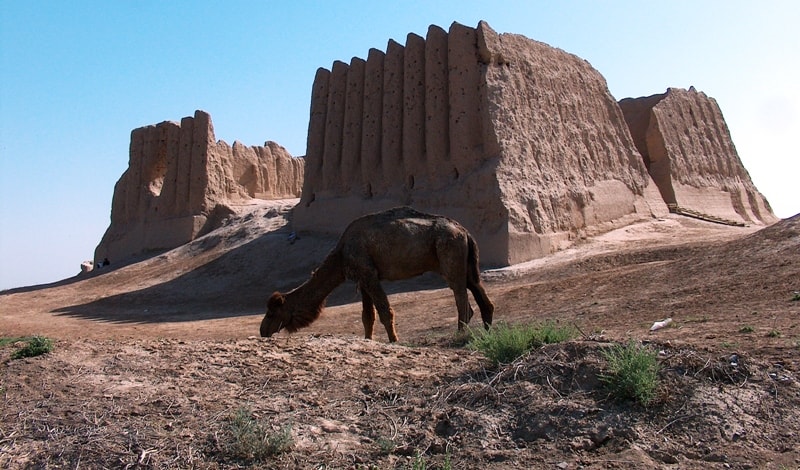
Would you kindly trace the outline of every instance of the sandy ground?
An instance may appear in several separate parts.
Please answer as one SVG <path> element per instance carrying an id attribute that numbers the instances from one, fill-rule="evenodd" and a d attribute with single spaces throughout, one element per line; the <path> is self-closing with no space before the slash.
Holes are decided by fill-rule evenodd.
<path id="1" fill-rule="evenodd" d="M 621 468 L 795 468 L 800 467 L 800 301 L 793 300 L 800 289 L 800 217 L 768 227 L 728 227 L 676 216 L 643 222 L 577 243 L 575 247 L 540 260 L 483 273 L 489 295 L 497 306 L 495 322 L 526 323 L 550 320 L 575 326 L 581 333 L 572 342 L 544 347 L 508 365 L 493 367 L 481 354 L 465 347 L 457 334 L 453 296 L 434 275 L 389 285 L 401 343 L 387 345 L 385 332 L 376 328 L 376 341 L 363 341 L 358 294 L 350 283 L 334 291 L 320 320 L 297 334 L 258 339 L 258 328 L 269 293 L 298 285 L 333 246 L 335 239 L 305 236 L 290 244 L 290 203 L 249 208 L 223 228 L 188 245 L 137 263 L 47 285 L 0 292 L 0 337 L 40 334 L 55 339 L 54 352 L 37 358 L 10 360 L 15 345 L 0 348 L 2 408 L 0 427 L 0 468 L 235 468 L 259 465 L 269 468 L 423 468 Z M 659 398 L 649 407 L 612 400 L 597 378 L 604 372 L 603 347 L 633 339 L 659 351 L 662 366 Z M 275 436 L 285 432 L 291 445 L 285 452 L 258 461 L 237 455 L 232 446 L 232 416 L 245 412 Z M 672 318 L 670 327 L 650 333 L 653 321 Z"/>

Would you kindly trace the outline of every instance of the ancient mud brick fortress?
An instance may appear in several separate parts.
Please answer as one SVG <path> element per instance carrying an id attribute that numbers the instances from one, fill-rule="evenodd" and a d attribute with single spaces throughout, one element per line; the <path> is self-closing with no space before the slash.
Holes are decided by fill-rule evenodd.
<path id="1" fill-rule="evenodd" d="M 132 131 L 130 166 L 115 188 L 111 225 L 96 252 L 98 259 L 178 246 L 215 227 L 220 216 L 230 211 L 230 204 L 250 198 L 283 198 L 303 194 L 294 211 L 294 229 L 338 234 L 359 215 L 403 204 L 456 218 L 477 237 L 484 266 L 507 265 L 536 258 L 570 245 L 575 238 L 601 232 L 642 219 L 681 210 L 721 221 L 770 224 L 776 218 L 742 166 L 717 103 L 700 92 L 671 89 L 665 94 L 616 102 L 600 73 L 579 57 L 519 35 L 498 34 L 482 21 L 475 29 L 455 23 L 447 30 L 431 25 L 425 37 L 409 34 L 404 45 L 390 39 L 385 51 L 370 49 L 366 60 L 358 57 L 317 70 L 312 91 L 305 166 L 272 142 L 261 148 L 215 143 L 210 118 L 202 111 L 178 124 L 164 123 Z"/>

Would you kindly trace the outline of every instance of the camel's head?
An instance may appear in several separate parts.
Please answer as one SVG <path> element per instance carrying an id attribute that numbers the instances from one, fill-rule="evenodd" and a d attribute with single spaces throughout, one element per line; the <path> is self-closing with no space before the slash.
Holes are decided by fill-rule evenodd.
<path id="1" fill-rule="evenodd" d="M 290 311 L 286 307 L 286 300 L 284 295 L 279 292 L 275 292 L 269 299 L 265 316 L 262 321 L 260 327 L 260 333 L 262 337 L 269 337 L 284 328 L 288 327 L 291 332 L 292 316 Z"/>

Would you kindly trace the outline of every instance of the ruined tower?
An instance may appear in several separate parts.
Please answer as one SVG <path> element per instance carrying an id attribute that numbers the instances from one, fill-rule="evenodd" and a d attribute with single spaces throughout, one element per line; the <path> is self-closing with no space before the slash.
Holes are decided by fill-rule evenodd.
<path id="1" fill-rule="evenodd" d="M 771 223 L 777 221 L 768 203 L 752 182 L 739 157 L 720 109 L 715 100 L 691 88 L 687 90 L 671 88 L 664 93 L 640 98 L 627 98 L 619 102 L 636 145 L 665 202 L 676 212 L 688 210 L 699 216 L 739 223 Z"/>
<path id="2" fill-rule="evenodd" d="M 254 198 L 261 199 L 295 198 L 299 196 L 303 174 L 303 159 L 294 158 L 282 147 L 274 142 L 266 142 L 264 146 L 247 146 L 235 141 L 232 147 L 223 141 L 216 142 L 210 114 L 197 110 L 193 117 L 185 117 L 178 123 L 168 121 L 135 129 L 131 133 L 129 166 L 115 185 L 112 203 L 111 222 L 95 252 L 95 260 L 109 258 L 113 263 L 136 255 L 178 247 L 217 227 L 224 217 L 234 212 L 233 206 Z"/>

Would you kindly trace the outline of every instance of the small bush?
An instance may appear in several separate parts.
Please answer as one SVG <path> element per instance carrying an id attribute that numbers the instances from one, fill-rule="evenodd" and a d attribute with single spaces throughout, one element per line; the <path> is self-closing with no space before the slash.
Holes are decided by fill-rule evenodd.
<path id="1" fill-rule="evenodd" d="M 427 470 L 427 463 L 425 459 L 424 455 L 418 452 L 415 457 L 413 461 L 412 460 L 411 470 Z"/>
<path id="2" fill-rule="evenodd" d="M 793 297 L 792 295 L 791 301 L 800 301 L 800 291 L 795 291 L 794 293 L 793 291 Z"/>
<path id="3" fill-rule="evenodd" d="M 410 470 L 425 470 L 428 468 L 428 464 L 423 453 L 417 452 L 414 458 L 411 463 Z M 452 470 L 452 464 L 449 452 L 445 455 L 443 463 L 439 466 L 434 468 L 439 468 L 442 470 Z"/>
<path id="4" fill-rule="evenodd" d="M 751 326 L 748 325 L 741 327 L 739 330 L 740 333 L 750 333 L 754 332 L 754 328 Z"/>
<path id="5" fill-rule="evenodd" d="M 34 336 L 29 338 L 20 338 L 20 340 L 25 342 L 26 344 L 11 355 L 12 359 L 18 359 L 30 357 L 34 357 L 51 352 L 53 348 L 53 342 L 48 338 L 41 336 Z"/>
<path id="6" fill-rule="evenodd" d="M 602 353 L 608 364 L 609 372 L 605 374 L 601 374 L 599 378 L 607 387 L 612 395 L 619 400 L 632 399 L 646 406 L 655 398 L 658 384 L 658 377 L 659 365 L 656 352 L 646 347 L 630 341 L 627 345 L 616 345 Z"/>
<path id="7" fill-rule="evenodd" d="M 376 440 L 376 442 L 382 454 L 387 455 L 392 453 L 396 449 L 397 445 L 394 440 L 390 438 L 381 437 Z"/>
<path id="8" fill-rule="evenodd" d="M 291 434 L 291 427 L 287 425 L 275 432 L 268 426 L 256 419 L 248 409 L 243 407 L 236 410 L 229 419 L 227 429 L 228 435 L 227 452 L 233 459 L 248 461 L 260 461 L 268 457 L 287 452 L 293 445 L 293 440 Z"/>
<path id="9" fill-rule="evenodd" d="M 577 335 L 575 329 L 569 326 L 559 325 L 554 322 L 547 322 L 537 325 L 518 325 L 512 326 L 501 323 L 494 326 L 488 330 L 480 330 L 472 333 L 472 337 L 468 345 L 472 349 L 480 351 L 496 365 L 504 363 L 510 363 L 528 352 L 545 344 L 559 343 L 571 339 Z"/>

